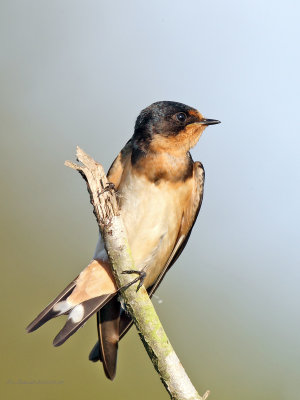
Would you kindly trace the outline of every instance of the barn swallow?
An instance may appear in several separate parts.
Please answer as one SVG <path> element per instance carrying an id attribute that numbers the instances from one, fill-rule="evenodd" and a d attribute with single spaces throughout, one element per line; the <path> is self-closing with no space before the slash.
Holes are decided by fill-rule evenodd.
<path id="1" fill-rule="evenodd" d="M 202 204 L 204 181 L 204 168 L 200 162 L 194 162 L 189 151 L 195 146 L 207 126 L 220 123 L 218 120 L 204 118 L 196 109 L 180 103 L 168 101 L 162 101 L 155 103 L 141 111 L 136 121 L 133 135 L 114 161 L 108 172 L 108 179 L 115 187 L 122 218 L 127 231 L 128 239 L 137 271 L 126 271 L 130 273 L 137 273 L 151 297 L 169 268 L 174 264 L 186 245 Z M 92 261 L 34 320 L 27 328 L 27 332 L 32 332 L 49 320 L 60 315 L 67 314 L 68 318 L 64 326 L 53 341 L 54 346 L 60 346 L 85 323 L 89 317 L 97 312 L 98 341 L 92 350 L 89 357 L 91 361 L 102 361 L 106 376 L 111 380 L 115 377 L 118 343 L 132 324 L 131 318 L 124 309 L 117 294 L 118 289 L 111 270 L 109 260 L 100 235 Z"/>

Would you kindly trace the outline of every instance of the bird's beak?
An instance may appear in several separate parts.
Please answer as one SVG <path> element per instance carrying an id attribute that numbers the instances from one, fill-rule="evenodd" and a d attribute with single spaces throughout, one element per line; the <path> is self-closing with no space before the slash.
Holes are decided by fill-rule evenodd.
<path id="1" fill-rule="evenodd" d="M 222 123 L 218 120 L 210 119 L 202 119 L 201 121 L 197 122 L 198 124 L 203 125 L 212 125 Z"/>

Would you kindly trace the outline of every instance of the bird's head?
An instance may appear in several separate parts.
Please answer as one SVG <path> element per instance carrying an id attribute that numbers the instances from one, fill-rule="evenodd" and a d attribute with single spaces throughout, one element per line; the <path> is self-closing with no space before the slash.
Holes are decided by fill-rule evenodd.
<path id="1" fill-rule="evenodd" d="M 181 103 L 169 101 L 160 101 L 153 104 L 141 111 L 136 121 L 133 140 L 148 147 L 148 149 L 156 152 L 161 151 L 176 153 L 188 152 L 193 146 L 195 146 L 204 130 L 207 126 L 220 123 L 218 120 L 204 118 L 200 112 L 193 108 Z"/>

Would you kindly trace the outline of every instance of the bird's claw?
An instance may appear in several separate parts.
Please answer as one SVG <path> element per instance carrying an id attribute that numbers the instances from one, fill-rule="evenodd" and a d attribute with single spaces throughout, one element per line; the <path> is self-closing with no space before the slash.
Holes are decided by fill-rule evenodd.
<path id="1" fill-rule="evenodd" d="M 140 275 L 132 281 L 125 285 L 123 288 L 125 290 L 137 282 L 139 282 L 138 287 L 137 285 L 136 293 L 140 289 L 143 284 L 146 277 L 146 273 L 143 269 L 141 270 L 127 270 L 122 272 L 122 274 L 135 274 Z"/>
<path id="2" fill-rule="evenodd" d="M 116 191 L 116 189 L 114 183 L 110 182 L 109 182 L 105 185 L 107 186 L 100 191 L 102 192 L 99 192 L 99 195 L 101 195 L 106 192 L 109 191 Z"/>

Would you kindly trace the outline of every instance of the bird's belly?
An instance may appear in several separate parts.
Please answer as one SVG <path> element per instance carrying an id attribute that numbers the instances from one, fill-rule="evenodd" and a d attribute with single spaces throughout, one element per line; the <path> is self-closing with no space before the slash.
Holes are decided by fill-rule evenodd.
<path id="1" fill-rule="evenodd" d="M 126 230 L 135 265 L 135 269 L 140 270 L 145 267 L 146 277 L 144 283 L 146 289 L 154 283 L 163 269 L 175 245 L 178 236 L 183 214 L 183 205 L 189 195 L 190 191 L 189 185 L 184 185 L 177 187 L 167 182 L 163 182 L 158 185 L 151 183 L 143 178 L 128 174 L 127 179 L 120 184 L 118 191 L 118 200 L 121 211 L 122 217 Z M 100 236 L 94 256 L 95 259 L 107 259 L 107 256 L 102 239 Z"/>
<path id="2" fill-rule="evenodd" d="M 131 177 L 132 181 L 120 188 L 120 203 L 122 216 L 127 232 L 129 243 L 133 256 L 136 269 L 140 269 L 145 268 L 146 276 L 144 283 L 145 287 L 151 286 L 156 280 L 168 259 L 174 247 L 178 234 L 182 217 L 182 211 L 176 195 L 176 191 L 166 184 L 155 185 L 143 179 Z"/>

